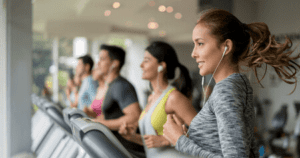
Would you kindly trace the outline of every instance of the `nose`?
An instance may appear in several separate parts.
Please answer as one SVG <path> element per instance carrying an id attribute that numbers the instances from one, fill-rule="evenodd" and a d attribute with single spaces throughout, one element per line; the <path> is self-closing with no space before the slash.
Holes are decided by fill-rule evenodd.
<path id="1" fill-rule="evenodd" d="M 141 68 L 143 68 L 143 61 L 140 65 Z"/>
<path id="2" fill-rule="evenodd" d="M 191 54 L 191 57 L 194 58 L 196 57 L 195 48 L 194 48 Z"/>

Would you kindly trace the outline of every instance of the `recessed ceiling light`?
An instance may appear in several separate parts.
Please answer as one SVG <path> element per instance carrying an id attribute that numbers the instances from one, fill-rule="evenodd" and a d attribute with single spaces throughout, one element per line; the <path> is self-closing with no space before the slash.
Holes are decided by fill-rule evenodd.
<path id="1" fill-rule="evenodd" d="M 113 4 L 113 8 L 116 9 L 120 7 L 120 3 L 118 2 L 114 2 Z"/>
<path id="2" fill-rule="evenodd" d="M 155 7 L 155 2 L 154 1 L 150 1 L 149 3 L 148 1 L 149 6 L 153 7 L 154 5 Z"/>
<path id="3" fill-rule="evenodd" d="M 166 11 L 169 13 L 173 12 L 173 7 L 170 6 L 166 8 Z"/>
<path id="4" fill-rule="evenodd" d="M 149 22 L 148 24 L 148 28 L 151 29 L 157 29 L 159 25 L 158 24 L 157 22 Z"/>
<path id="5" fill-rule="evenodd" d="M 164 5 L 160 5 L 158 9 L 160 12 L 165 12 L 166 11 L 166 7 Z"/>
<path id="6" fill-rule="evenodd" d="M 110 10 L 106 10 L 104 13 L 105 16 L 110 16 L 111 15 L 111 11 Z"/>
<path id="7" fill-rule="evenodd" d="M 182 18 L 182 14 L 180 13 L 176 13 L 175 16 L 176 19 L 181 19 Z"/>

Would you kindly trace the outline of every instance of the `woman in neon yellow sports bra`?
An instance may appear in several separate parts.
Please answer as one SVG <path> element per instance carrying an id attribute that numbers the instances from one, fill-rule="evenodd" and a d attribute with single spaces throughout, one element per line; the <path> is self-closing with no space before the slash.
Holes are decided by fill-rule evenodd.
<path id="1" fill-rule="evenodd" d="M 192 120 L 197 114 L 190 101 L 192 86 L 188 70 L 178 62 L 178 59 L 174 49 L 169 44 L 162 42 L 154 42 L 149 46 L 147 47 L 144 55 L 144 59 L 141 65 L 143 72 L 142 79 L 149 80 L 153 91 L 148 99 L 148 103 L 140 116 L 138 124 L 139 126 L 140 134 L 135 133 L 136 125 L 128 125 L 124 121 L 124 125 L 120 127 L 119 133 L 126 139 L 144 146 L 146 152 L 147 158 L 157 158 L 170 157 L 174 158 L 178 157 L 182 158 L 191 156 L 180 153 L 173 147 L 171 145 L 167 139 L 163 137 L 163 126 L 167 119 L 167 114 L 175 114 L 174 119 L 176 118 L 181 125 L 185 124 L 189 126 Z M 181 72 L 178 78 L 171 84 L 167 81 L 175 77 L 175 70 L 178 66 Z"/>

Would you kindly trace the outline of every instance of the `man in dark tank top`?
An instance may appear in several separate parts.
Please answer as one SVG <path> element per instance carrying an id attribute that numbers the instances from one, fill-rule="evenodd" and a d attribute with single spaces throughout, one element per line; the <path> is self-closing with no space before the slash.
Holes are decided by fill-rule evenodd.
<path id="1" fill-rule="evenodd" d="M 102 106 L 102 111 L 104 115 L 104 118 L 95 119 L 94 121 L 99 122 L 103 124 L 108 127 L 130 153 L 136 156 L 141 157 L 145 157 L 144 152 L 143 146 L 137 144 L 126 140 L 117 132 L 124 121 L 131 124 L 137 124 L 141 111 L 140 109 L 136 92 L 132 84 L 120 75 L 120 70 L 124 64 L 125 58 L 125 51 L 121 48 L 116 46 L 102 45 L 100 49 L 98 66 L 104 78 L 105 83 L 108 88 L 105 95 Z"/>

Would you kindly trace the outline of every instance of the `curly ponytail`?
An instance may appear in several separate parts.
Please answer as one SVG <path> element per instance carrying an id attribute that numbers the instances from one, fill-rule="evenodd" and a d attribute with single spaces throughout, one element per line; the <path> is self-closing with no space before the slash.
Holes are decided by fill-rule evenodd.
<path id="1" fill-rule="evenodd" d="M 295 51 L 289 50 L 292 46 L 292 42 L 288 37 L 284 43 L 279 43 L 275 41 L 275 37 L 271 35 L 268 27 L 265 23 L 261 22 L 246 24 L 241 23 L 236 17 L 227 11 L 219 9 L 212 9 L 203 12 L 200 19 L 197 23 L 205 24 L 210 30 L 212 35 L 216 37 L 220 45 L 222 43 L 227 39 L 229 39 L 233 42 L 232 57 L 232 63 L 238 64 L 241 62 L 246 62 L 248 67 L 252 68 L 255 73 L 256 78 L 259 84 L 263 87 L 260 82 L 264 77 L 266 73 L 267 69 L 267 65 L 272 66 L 279 77 L 285 82 L 289 84 L 296 84 L 293 90 L 290 94 L 294 92 L 296 88 L 297 84 L 297 80 L 296 75 L 300 67 L 297 63 L 292 60 L 300 59 L 300 54 L 294 57 L 289 56 Z M 257 72 L 257 68 L 262 66 L 265 62 L 266 68 L 263 77 L 260 79 L 258 79 Z M 289 80 L 294 79 L 293 82 Z"/>
<path id="2" fill-rule="evenodd" d="M 285 82 L 289 84 L 296 84 L 293 90 L 290 94 L 295 91 L 297 85 L 297 81 L 296 74 L 299 70 L 300 66 L 295 62 L 293 60 L 300 58 L 300 53 L 295 57 L 290 56 L 293 52 L 293 50 L 288 51 L 292 46 L 292 41 L 286 37 L 285 43 L 279 43 L 275 41 L 275 36 L 271 36 L 271 34 L 266 24 L 262 22 L 257 23 L 251 23 L 247 25 L 248 29 L 252 42 L 250 46 L 250 50 L 245 53 L 243 60 L 247 61 L 247 66 L 253 69 L 255 73 L 256 78 L 259 84 L 261 84 L 260 82 L 264 77 L 266 73 L 267 69 L 267 65 L 272 66 L 279 77 Z M 257 68 L 260 67 L 264 62 L 266 65 L 264 76 L 259 80 L 257 76 Z M 294 82 L 289 80 L 294 79 Z"/>

